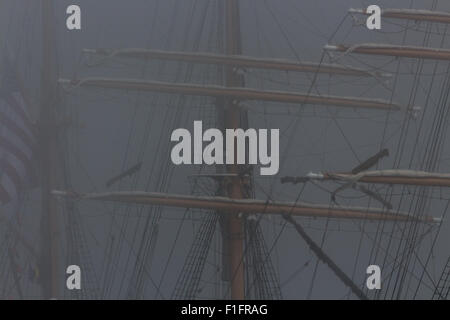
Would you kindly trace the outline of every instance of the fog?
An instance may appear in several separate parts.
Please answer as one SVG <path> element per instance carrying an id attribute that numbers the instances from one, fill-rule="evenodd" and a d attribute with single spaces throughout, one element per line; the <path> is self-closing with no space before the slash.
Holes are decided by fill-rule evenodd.
<path id="1" fill-rule="evenodd" d="M 403 106 L 421 106 L 423 111 L 416 117 L 407 112 L 388 112 L 345 108 L 252 101 L 241 102 L 248 115 L 248 127 L 259 129 L 280 129 L 280 170 L 276 176 L 259 175 L 260 165 L 253 170 L 255 199 L 311 202 L 334 206 L 381 207 L 380 203 L 353 189 L 343 190 L 334 204 L 330 194 L 340 186 L 335 183 L 280 184 L 282 176 L 303 176 L 309 173 L 349 171 L 383 148 L 389 149 L 389 156 L 378 164 L 377 169 L 408 169 L 450 172 L 446 113 L 441 115 L 445 120 L 436 132 L 446 87 L 448 62 L 323 52 L 325 44 L 386 43 L 449 48 L 446 26 L 387 19 L 382 19 L 382 29 L 378 32 L 366 29 L 364 17 L 347 15 L 348 9 L 368 7 L 374 1 L 344 0 L 339 1 L 239 0 L 242 54 L 246 56 L 290 59 L 305 62 L 339 63 L 394 74 L 391 79 L 302 74 L 270 70 L 245 69 L 245 86 L 252 88 L 391 100 Z M 202 120 L 204 129 L 218 127 L 215 98 L 81 87 L 60 86 L 57 117 L 61 125 L 58 131 L 58 173 L 61 182 L 54 188 L 86 193 L 134 190 L 214 196 L 217 188 L 216 182 L 208 178 L 194 178 L 197 173 L 215 173 L 214 166 L 183 165 L 175 166 L 170 159 L 171 133 L 178 128 L 193 130 L 194 120 Z M 129 298 L 172 299 L 182 269 L 203 220 L 212 213 L 207 211 L 80 201 L 75 202 L 76 216 L 62 199 L 58 199 L 60 297 L 125 299 Z M 68 79 L 95 77 L 129 78 L 206 85 L 222 85 L 216 66 L 165 61 L 112 58 L 83 54 L 83 49 L 144 48 L 177 51 L 221 52 L 220 30 L 224 29 L 217 0 L 143 0 L 123 1 L 119 0 L 73 1 L 60 0 L 55 3 L 55 37 L 58 77 Z M 414 238 L 409 224 L 303 217 L 296 219 L 342 270 L 372 298 L 429 299 L 448 256 L 450 239 L 448 218 L 440 225 L 418 224 Z M 297 232 L 280 217 L 263 215 L 259 222 L 284 299 L 356 299 L 330 269 L 317 258 Z M 42 25 L 39 1 L 7 0 L 0 3 L 1 45 L 14 53 L 27 91 L 34 102 L 29 108 L 33 119 L 38 120 L 42 64 Z M 395 210 L 444 217 L 450 192 L 444 188 L 427 188 L 377 185 L 371 189 L 390 201 Z M 230 291 L 226 282 L 220 281 L 222 249 L 220 228 L 218 223 L 209 250 L 197 298 L 228 299 Z M 39 245 L 40 188 L 34 188 L 22 203 L 21 232 L 31 243 Z M 76 263 L 85 271 L 86 289 L 74 294 L 65 288 L 65 267 Z M 449 11 L 449 2 L 398 0 L 394 7 Z M 382 289 L 376 293 L 365 289 L 366 267 L 373 264 L 382 266 Z M 82 29 L 69 31 L 66 27 L 66 9 L 72 3 L 81 7 Z M 15 298 L 12 273 L 0 270 L 0 291 L 8 285 L 4 298 Z M 140 171 L 108 188 L 106 181 L 141 162 Z M 25 295 L 40 298 L 40 285 L 23 280 Z M 435 151 L 427 147 L 437 139 L 442 139 L 435 160 L 427 162 L 427 154 Z M 24 270 L 36 264 L 27 252 L 18 254 Z M 5 216 L 17 223 L 10 204 L 3 209 Z M 392 8 L 392 1 L 376 1 L 381 8 Z M 401 293 L 395 283 L 406 270 Z M 407 240 L 417 241 L 410 257 Z M 0 227 L 0 236 L 6 239 L 8 227 Z M 423 204 L 419 202 L 421 196 L 429 200 Z M 427 263 L 426 276 L 421 266 Z"/>

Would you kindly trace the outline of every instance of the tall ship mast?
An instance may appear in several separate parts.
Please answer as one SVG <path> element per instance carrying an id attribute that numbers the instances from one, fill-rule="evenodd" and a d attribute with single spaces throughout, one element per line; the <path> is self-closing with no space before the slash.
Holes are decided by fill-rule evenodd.
<path id="1" fill-rule="evenodd" d="M 168 1 L 153 0 L 145 5 L 152 10 L 145 14 L 146 42 L 126 38 L 126 31 L 115 38 L 100 27 L 97 41 L 73 32 L 61 33 L 53 15 L 61 6 L 50 0 L 43 0 L 22 12 L 24 18 L 38 6 L 41 13 L 42 62 L 40 93 L 32 92 L 35 75 L 16 68 L 23 81 L 22 96 L 30 96 L 29 113 L 36 129 L 40 163 L 38 183 L 27 188 L 12 217 L 3 218 L 6 243 L 0 253 L 8 262 L 0 266 L 3 298 L 156 299 L 294 299 L 329 298 L 380 299 L 448 298 L 448 250 L 445 246 L 450 180 L 450 167 L 445 164 L 449 82 L 448 13 L 434 2 L 432 8 L 382 9 L 383 29 L 379 32 L 366 30 L 364 23 L 368 14 L 364 8 L 349 9 L 340 23 L 322 40 L 323 50 L 317 49 L 309 61 L 302 58 L 309 45 L 292 37 L 293 20 L 306 18 L 296 4 L 276 7 L 271 1 Z M 180 127 L 190 128 L 200 120 L 204 128 L 233 129 L 280 129 L 280 170 L 275 176 L 260 176 L 260 165 L 239 164 L 236 148 L 231 164 L 177 166 L 171 162 L 171 132 Z M 83 291 L 67 290 L 65 267 L 78 264 L 83 272 Z M 383 271 L 383 290 L 369 290 L 366 285 L 367 266 L 379 265 Z M 7 43 L 20 61 L 28 56 L 20 43 Z M 323 33 L 313 23 L 314 35 Z M 62 36 L 71 39 L 63 45 Z M 323 289 L 331 282 L 333 290 Z M 137 9 L 130 6 L 123 14 Z M 245 158 L 251 153 L 247 144 Z"/>

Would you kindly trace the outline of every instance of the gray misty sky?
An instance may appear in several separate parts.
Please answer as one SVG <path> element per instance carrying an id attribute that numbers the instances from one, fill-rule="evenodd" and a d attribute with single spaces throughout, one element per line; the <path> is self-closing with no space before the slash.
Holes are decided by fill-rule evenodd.
<path id="1" fill-rule="evenodd" d="M 390 80 L 319 75 L 312 88 L 313 74 L 291 74 L 273 71 L 245 70 L 246 86 L 256 88 L 394 100 L 402 105 L 422 106 L 425 110 L 416 118 L 403 112 L 388 115 L 384 112 L 255 102 L 246 102 L 250 128 L 280 128 L 281 169 L 277 177 L 261 177 L 255 169 L 255 198 L 312 202 L 334 206 L 329 193 L 337 188 L 336 184 L 281 185 L 278 178 L 287 175 L 299 176 L 312 172 L 349 170 L 383 148 L 388 148 L 391 155 L 380 163 L 379 169 L 429 169 L 449 173 L 450 146 L 447 140 L 447 117 L 437 132 L 436 125 L 443 102 L 440 94 L 445 91 L 448 63 L 429 61 L 419 64 L 417 60 L 322 53 L 325 44 L 373 42 L 449 48 L 449 41 L 444 24 L 427 29 L 427 25 L 395 20 L 383 21 L 380 33 L 367 30 L 361 17 L 347 15 L 348 9 L 377 4 L 384 8 L 392 8 L 393 1 L 323 0 L 242 0 L 240 4 L 243 55 L 342 64 L 399 74 Z M 205 126 L 214 127 L 216 120 L 213 99 L 103 89 L 67 88 L 61 94 L 60 118 L 72 124 L 60 132 L 61 154 L 71 179 L 70 188 L 80 192 L 96 192 L 126 190 L 141 190 L 214 196 L 215 184 L 208 180 L 196 180 L 191 176 L 201 169 L 195 166 L 176 167 L 170 163 L 170 133 L 178 127 L 192 129 L 193 120 L 204 120 Z M 218 14 L 218 0 L 118 0 L 74 1 L 58 0 L 55 7 L 58 64 L 60 78 L 109 77 L 138 78 L 183 83 L 218 84 L 216 67 L 168 62 L 102 58 L 82 55 L 84 48 L 145 48 L 171 50 L 219 52 L 218 29 L 222 28 Z M 135 294 L 142 298 L 170 298 L 192 243 L 207 212 L 180 209 L 133 206 L 105 203 L 79 202 L 77 206 L 85 245 L 83 253 L 75 254 L 69 249 L 72 240 L 78 247 L 80 239 L 67 236 L 68 212 L 62 208 L 61 265 L 77 260 L 83 267 L 89 260 L 102 298 L 125 298 Z M 449 253 L 450 227 L 447 220 L 442 225 L 432 255 L 429 250 L 439 228 L 427 225 L 417 225 L 418 239 L 407 233 L 413 229 L 406 224 L 299 218 L 308 233 L 340 267 L 362 288 L 369 264 L 383 265 L 383 286 L 379 298 L 392 298 L 395 280 L 405 272 L 405 283 L 399 298 L 412 298 L 423 275 L 421 265 L 425 263 L 431 279 L 425 276 L 416 298 L 429 298 Z M 283 297 L 290 299 L 337 299 L 349 297 L 348 290 L 324 264 L 320 263 L 292 227 L 286 226 L 281 218 L 264 216 L 260 223 L 273 266 L 281 284 Z M 4 0 L 0 12 L 1 40 L 16 54 L 29 94 L 38 100 L 41 63 L 41 21 L 38 1 Z M 417 214 L 417 210 L 438 217 L 444 214 L 449 192 L 445 190 L 377 186 L 372 189 L 393 203 L 394 209 Z M 211 244 L 198 296 L 202 298 L 227 298 L 227 288 L 220 280 L 221 256 L 221 238 L 219 226 Z M 32 242 L 38 239 L 38 191 L 33 191 L 26 209 L 28 219 L 22 230 Z M 379 203 L 354 190 L 346 190 L 336 199 L 340 205 L 380 207 Z M 449 11 L 450 5 L 447 1 L 397 0 L 394 7 Z M 82 31 L 67 31 L 65 27 L 65 9 L 70 4 L 80 5 L 82 12 Z M 105 185 L 106 180 L 141 161 L 143 165 L 138 175 L 126 179 L 109 190 Z M 426 162 L 430 144 L 442 138 L 433 165 Z M 408 255 L 408 241 L 416 242 L 415 257 Z M 36 295 L 36 287 L 29 286 L 30 296 Z M 424 203 L 417 202 L 421 196 L 431 200 Z M 213 172 L 214 168 L 203 168 L 203 172 Z"/>

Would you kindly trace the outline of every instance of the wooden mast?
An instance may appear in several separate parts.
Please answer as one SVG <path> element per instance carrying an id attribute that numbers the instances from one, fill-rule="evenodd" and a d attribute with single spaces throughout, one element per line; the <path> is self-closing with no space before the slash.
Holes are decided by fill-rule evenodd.
<path id="1" fill-rule="evenodd" d="M 340 44 L 336 45 L 326 45 L 323 49 L 330 51 L 335 51 L 347 53 L 351 53 L 386 56 L 401 57 L 412 58 L 429 59 L 449 61 L 450 59 L 450 50 L 448 49 L 435 48 L 423 47 L 407 46 L 383 44 L 379 44 L 367 43 L 369 44 L 347 45 Z"/>
<path id="2" fill-rule="evenodd" d="M 239 211 L 233 211 L 228 219 L 229 245 L 230 261 L 231 299 L 236 300 L 241 300 L 245 299 L 244 256 L 244 239 L 243 222 Z M 227 0 L 225 4 L 225 50 L 227 55 L 237 55 L 241 54 L 240 39 L 239 6 L 237 0 Z M 230 98 L 226 98 L 224 103 L 225 113 L 225 128 L 230 129 L 241 128 L 241 113 L 237 102 Z M 239 176 L 239 166 L 235 164 L 227 166 L 227 172 L 236 176 L 232 178 L 228 188 L 228 194 L 231 199 L 244 199 L 244 194 Z M 236 87 L 241 85 L 239 77 L 232 66 L 228 66 L 225 70 L 225 87 Z M 234 153 L 236 158 L 237 152 Z"/>
<path id="3" fill-rule="evenodd" d="M 58 251 L 56 207 L 55 199 L 51 195 L 51 191 L 56 185 L 56 177 L 55 172 L 56 164 L 56 141 L 55 110 L 57 94 L 57 79 L 54 18 L 54 4 L 53 0 L 42 0 L 42 22 L 43 26 L 42 33 L 43 40 L 42 45 L 42 54 L 41 91 L 39 125 L 39 140 L 42 178 L 41 230 L 42 234 L 41 241 L 41 276 L 43 299 L 55 299 L 59 297 L 58 277 L 59 275 L 58 258 L 57 253 Z"/>

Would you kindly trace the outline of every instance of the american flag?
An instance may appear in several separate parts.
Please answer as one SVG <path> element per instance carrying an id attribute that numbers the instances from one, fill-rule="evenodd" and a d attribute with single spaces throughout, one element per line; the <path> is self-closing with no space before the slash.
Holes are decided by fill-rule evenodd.
<path id="1" fill-rule="evenodd" d="M 5 58 L 0 66 L 0 202 L 3 204 L 13 201 L 17 201 L 24 187 L 28 186 L 34 178 L 33 161 L 34 150 L 36 146 L 36 139 L 35 128 L 28 115 L 25 100 L 20 88 L 21 88 L 15 68 L 9 59 Z"/>

